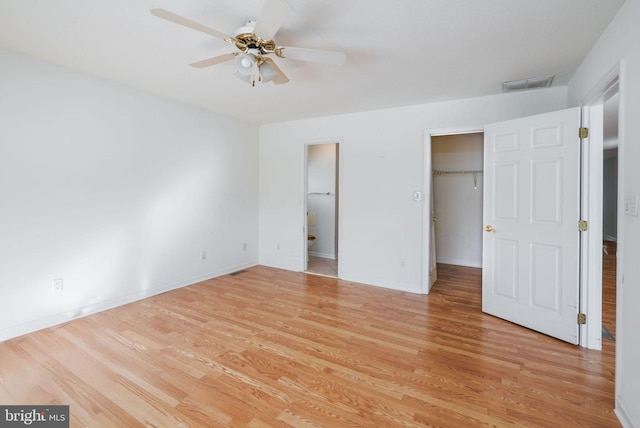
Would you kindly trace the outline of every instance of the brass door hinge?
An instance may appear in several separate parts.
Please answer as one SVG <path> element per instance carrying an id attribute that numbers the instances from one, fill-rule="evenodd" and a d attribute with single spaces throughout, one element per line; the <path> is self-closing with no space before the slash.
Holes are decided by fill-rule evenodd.
<path id="1" fill-rule="evenodd" d="M 584 220 L 580 220 L 578 224 L 578 228 L 579 232 L 584 232 L 588 230 L 588 222 Z"/>
<path id="2" fill-rule="evenodd" d="M 582 313 L 578 313 L 577 319 L 578 323 L 578 324 L 582 325 L 586 324 L 586 314 Z"/>
<path id="3" fill-rule="evenodd" d="M 579 128 L 579 138 L 581 139 L 588 138 L 589 134 L 589 131 L 587 127 L 583 127 Z"/>

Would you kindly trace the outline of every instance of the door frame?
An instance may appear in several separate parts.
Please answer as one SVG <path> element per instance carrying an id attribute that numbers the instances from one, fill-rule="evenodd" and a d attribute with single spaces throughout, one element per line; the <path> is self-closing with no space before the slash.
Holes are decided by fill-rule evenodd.
<path id="1" fill-rule="evenodd" d="M 308 267 L 308 257 L 307 236 L 308 232 L 307 217 L 308 208 L 307 204 L 308 188 L 308 156 L 309 146 L 327 144 L 337 144 L 337 149 L 336 169 L 338 183 L 337 184 L 336 199 L 337 221 L 337 233 L 338 237 L 337 242 L 336 254 L 338 258 L 338 274 L 337 278 L 341 278 L 342 266 L 342 259 L 339 255 L 342 245 L 343 210 L 342 207 L 343 163 L 342 159 L 343 155 L 343 140 L 340 136 L 335 138 L 315 139 L 303 142 L 302 158 L 302 186 L 301 193 L 303 210 L 301 211 L 303 228 L 302 233 L 302 249 L 301 272 L 305 272 Z"/>
<path id="2" fill-rule="evenodd" d="M 579 292 L 580 311 L 587 314 L 587 323 L 580 326 L 579 346 L 594 349 L 601 349 L 602 341 L 602 282 L 601 278 L 602 266 L 602 183 L 597 181 L 602 178 L 602 152 L 603 148 L 602 133 L 603 110 L 602 106 L 603 98 L 610 89 L 613 82 L 617 82 L 619 95 L 618 130 L 618 159 L 624 158 L 624 131 L 622 126 L 624 115 L 624 60 L 620 60 L 591 90 L 580 102 L 582 110 L 583 126 L 592 127 L 583 147 L 590 147 L 592 150 L 584 150 L 581 161 L 582 175 L 581 198 L 581 214 L 589 223 L 589 230 L 583 234 L 580 249 L 581 258 Z M 484 132 L 484 126 L 460 127 L 425 129 L 424 134 L 423 214 L 422 241 L 423 260 L 422 265 L 422 293 L 429 294 L 430 228 L 423 225 L 430 216 L 432 153 L 431 137 L 480 132 Z M 624 227 L 623 220 L 624 210 L 621 204 L 624 199 L 624 162 L 618 162 L 618 212 L 617 225 L 618 229 L 616 281 L 617 292 L 616 319 L 621 319 L 621 306 L 623 288 L 621 287 L 624 257 Z M 594 186 L 599 186 L 599 198 L 591 196 L 590 192 L 595 191 Z M 616 352 L 616 365 L 618 365 L 619 352 Z M 616 350 L 620 347 L 619 339 L 616 343 Z M 616 378 L 616 388 L 621 383 Z"/>
<path id="3" fill-rule="evenodd" d="M 581 259 L 580 309 L 587 315 L 586 324 L 580 326 L 580 346 L 598 350 L 602 350 L 602 251 L 603 191 L 602 187 L 603 165 L 603 103 L 613 89 L 620 94 L 618 118 L 618 160 L 624 157 L 624 138 L 621 126 L 623 113 L 622 90 L 623 79 L 622 60 L 603 77 L 581 101 L 583 126 L 589 128 L 589 136 L 583 145 L 582 168 L 581 213 L 582 219 L 588 220 L 588 230 L 582 234 Z M 617 297 L 616 308 L 616 320 L 621 318 L 620 310 L 622 294 L 621 279 L 623 260 L 624 235 L 622 217 L 625 211 L 621 205 L 624 197 L 623 162 L 619 162 L 618 169 L 617 259 L 616 278 Z M 621 344 L 616 340 L 616 348 Z"/>
<path id="4" fill-rule="evenodd" d="M 432 137 L 478 133 L 484 133 L 484 126 L 470 126 L 468 127 L 457 127 L 428 129 L 424 130 L 423 177 L 423 210 L 422 233 L 422 252 L 423 256 L 421 274 L 422 278 L 421 289 L 422 294 L 429 294 L 431 288 L 430 273 L 430 261 L 431 253 L 430 248 L 431 238 L 431 215 L 432 187 Z"/>

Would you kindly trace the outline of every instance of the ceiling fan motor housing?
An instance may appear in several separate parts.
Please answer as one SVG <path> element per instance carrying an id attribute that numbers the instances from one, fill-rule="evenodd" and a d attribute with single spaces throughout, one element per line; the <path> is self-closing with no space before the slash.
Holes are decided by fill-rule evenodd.
<path id="1" fill-rule="evenodd" d="M 275 42 L 272 40 L 264 40 L 255 34 L 254 29 L 255 29 L 256 21 L 248 21 L 245 26 L 241 27 L 235 31 L 233 41 L 238 49 L 246 53 L 248 50 L 258 50 L 262 55 L 271 53 L 275 50 L 276 46 Z"/>
<path id="2" fill-rule="evenodd" d="M 234 34 L 234 38 L 240 35 L 249 34 L 253 34 L 255 29 L 256 24 L 256 20 L 251 20 L 246 22 L 244 26 L 237 29 Z"/>

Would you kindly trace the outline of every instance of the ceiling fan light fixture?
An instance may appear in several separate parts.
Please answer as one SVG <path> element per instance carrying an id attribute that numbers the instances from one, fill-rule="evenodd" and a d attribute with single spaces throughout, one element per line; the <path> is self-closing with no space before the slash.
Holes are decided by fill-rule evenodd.
<path id="1" fill-rule="evenodd" d="M 259 65 L 259 56 L 256 56 L 253 52 L 249 52 L 242 55 L 238 55 L 235 60 L 235 64 L 237 69 L 234 75 L 249 83 L 254 87 L 256 80 L 260 81 L 261 79 Z"/>
<path id="2" fill-rule="evenodd" d="M 240 62 L 241 68 L 245 69 L 249 69 L 252 68 L 255 61 L 253 61 L 250 59 L 246 57 L 242 58 L 241 58 Z"/>
<path id="3" fill-rule="evenodd" d="M 257 68 L 257 60 L 255 56 L 251 53 L 247 53 L 242 55 L 238 55 L 235 60 L 235 64 L 237 68 L 237 72 L 241 74 L 248 75 L 255 73 Z"/>
<path id="4" fill-rule="evenodd" d="M 233 73 L 234 76 L 248 83 L 251 83 L 252 77 L 251 75 L 243 74 L 237 71 Z"/>
<path id="5" fill-rule="evenodd" d="M 278 73 L 269 63 L 265 62 L 266 63 L 261 64 L 259 68 L 261 79 L 262 81 L 266 83 L 271 81 L 279 75 Z"/>
<path id="6" fill-rule="evenodd" d="M 261 78 L 259 73 L 253 74 L 244 74 L 238 71 L 237 71 L 233 73 L 233 75 L 243 81 L 248 83 L 253 87 L 255 86 L 256 80 L 260 80 Z"/>

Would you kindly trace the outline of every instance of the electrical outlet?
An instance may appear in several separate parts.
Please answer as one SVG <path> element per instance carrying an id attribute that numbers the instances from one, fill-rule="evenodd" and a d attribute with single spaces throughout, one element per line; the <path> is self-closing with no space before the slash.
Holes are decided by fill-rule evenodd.
<path id="1" fill-rule="evenodd" d="M 52 291 L 57 292 L 62 292 L 63 290 L 63 279 L 61 278 L 57 278 L 59 279 L 54 279 L 52 282 Z"/>
<path id="2" fill-rule="evenodd" d="M 206 251 L 204 250 L 202 250 L 200 255 L 200 259 L 203 260 L 207 259 L 206 258 Z"/>

